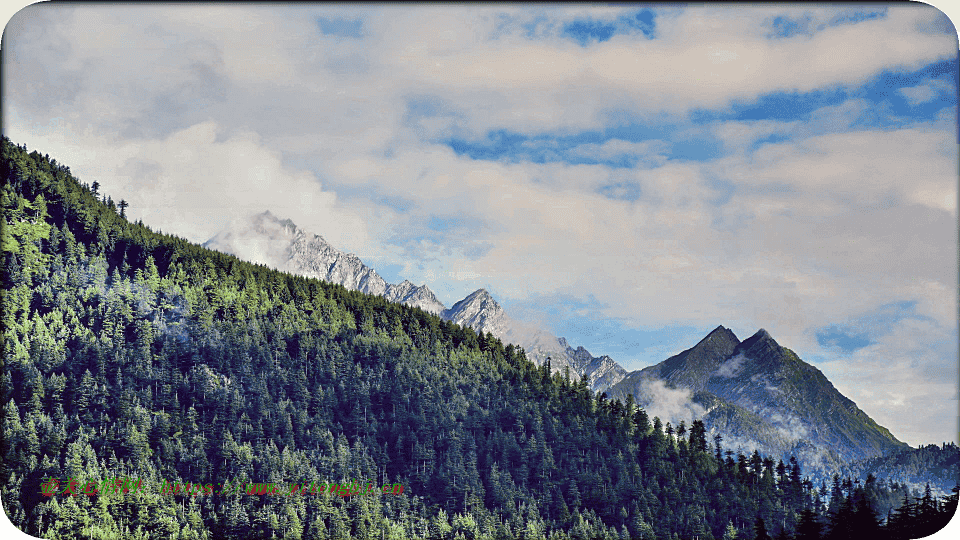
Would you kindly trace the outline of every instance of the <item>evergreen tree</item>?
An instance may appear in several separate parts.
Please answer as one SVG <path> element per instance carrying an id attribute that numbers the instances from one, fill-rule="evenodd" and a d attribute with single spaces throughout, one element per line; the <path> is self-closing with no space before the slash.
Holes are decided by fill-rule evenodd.
<path id="1" fill-rule="evenodd" d="M 728 523 L 724 531 L 723 540 L 736 540 L 738 536 L 737 531 L 733 524 L 732 520 L 727 522 Z"/>
<path id="2" fill-rule="evenodd" d="M 767 532 L 764 520 L 758 516 L 755 522 L 754 527 L 754 540 L 772 540 Z"/>
<path id="3" fill-rule="evenodd" d="M 799 515 L 799 521 L 797 527 L 797 531 L 795 535 L 795 540 L 820 540 L 822 537 L 822 532 L 823 526 L 820 522 L 817 515 L 811 509 L 803 509 Z"/>

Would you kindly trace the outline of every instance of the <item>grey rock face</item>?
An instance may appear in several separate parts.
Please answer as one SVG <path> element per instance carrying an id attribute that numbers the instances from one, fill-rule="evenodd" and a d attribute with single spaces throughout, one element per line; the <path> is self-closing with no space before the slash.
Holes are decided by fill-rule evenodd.
<path id="1" fill-rule="evenodd" d="M 594 358 L 584 367 L 584 372 L 589 378 L 590 384 L 593 389 L 597 391 L 603 391 L 613 386 L 622 380 L 626 375 L 627 371 L 610 357 L 605 355 L 598 358 Z"/>
<path id="2" fill-rule="evenodd" d="M 373 269 L 365 265 L 356 255 L 339 251 L 318 235 L 311 235 L 300 229 L 290 220 L 283 220 L 266 211 L 217 234 L 205 243 L 204 247 L 235 255 L 243 259 L 267 265 L 282 271 L 319 279 L 365 293 L 383 296 L 389 300 L 413 306 L 435 314 L 441 313 L 444 308 L 427 286 L 416 286 L 408 281 L 395 285 L 389 284 Z"/>
<path id="3" fill-rule="evenodd" d="M 417 286 L 405 279 L 400 285 L 388 284 L 384 293 L 384 297 L 391 301 L 401 303 L 422 309 L 428 312 L 439 316 L 445 309 L 443 305 L 426 285 Z"/>
<path id="4" fill-rule="evenodd" d="M 462 326 L 469 326 L 475 330 L 493 334 L 498 337 L 505 336 L 509 327 L 510 321 L 502 308 L 485 289 L 479 289 L 455 304 L 443 313 L 444 318 Z"/>
<path id="5" fill-rule="evenodd" d="M 289 246 L 289 256 L 286 262 L 286 269 L 291 272 L 342 285 L 349 289 L 376 295 L 384 295 L 387 289 L 387 283 L 372 269 L 368 267 L 354 254 L 340 252 L 331 246 L 321 237 L 317 235 L 309 237 L 300 230 Z"/>
<path id="6" fill-rule="evenodd" d="M 640 406 L 655 407 L 668 396 L 673 399 L 687 399 L 687 406 L 672 409 L 682 414 L 698 416 L 711 431 L 722 433 L 730 448 L 756 449 L 773 456 L 796 455 L 807 468 L 823 471 L 835 469 L 842 462 L 882 455 L 902 449 L 906 446 L 839 392 L 817 368 L 799 359 L 794 352 L 782 347 L 763 329 L 741 343 L 733 333 L 720 326 L 695 346 L 656 365 L 628 374 L 608 391 L 612 397 L 624 398 L 631 392 Z M 684 418 L 669 418 L 675 422 Z"/>

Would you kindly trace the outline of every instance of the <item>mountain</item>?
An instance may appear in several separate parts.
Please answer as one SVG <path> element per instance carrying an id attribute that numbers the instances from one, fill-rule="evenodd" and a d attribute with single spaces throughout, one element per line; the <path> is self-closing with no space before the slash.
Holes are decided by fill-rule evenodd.
<path id="1" fill-rule="evenodd" d="M 479 289 L 453 305 L 450 309 L 446 310 L 442 313 L 443 318 L 466 327 L 470 327 L 478 331 L 491 333 L 498 337 L 505 334 L 509 328 L 510 322 L 503 309 L 485 289 Z"/>
<path id="2" fill-rule="evenodd" d="M 320 236 L 301 230 L 291 220 L 278 218 L 268 210 L 249 219 L 236 221 L 203 244 L 207 248 L 230 254 L 283 271 L 342 285 L 348 289 L 381 296 L 388 300 L 416 307 L 458 324 L 491 334 L 505 342 L 518 344 L 524 348 L 527 357 L 539 365 L 550 359 L 552 372 L 563 373 L 567 368 L 572 379 L 577 380 L 584 374 L 589 377 L 591 390 L 605 390 L 620 380 L 626 373 L 625 369 L 608 356 L 595 358 L 583 348 L 574 349 L 563 338 L 559 338 L 540 328 L 511 318 L 485 289 L 477 290 L 447 309 L 426 285 L 417 286 L 407 280 L 397 285 L 388 283 L 373 269 L 365 265 L 356 255 L 339 251 Z"/>
<path id="3" fill-rule="evenodd" d="M 613 398 L 623 398 L 632 393 L 640 405 L 656 411 L 667 394 L 675 405 L 673 412 L 698 414 L 710 431 L 722 433 L 728 447 L 732 445 L 780 456 L 795 455 L 808 467 L 819 470 L 833 470 L 842 463 L 885 455 L 909 448 L 857 407 L 855 403 L 841 394 L 817 368 L 803 361 L 791 350 L 780 346 L 763 328 L 742 343 L 729 329 L 719 326 L 693 347 L 655 365 L 630 373 L 607 391 Z"/>
<path id="4" fill-rule="evenodd" d="M 313 277 L 365 293 L 383 296 L 388 300 L 420 308 L 430 313 L 439 314 L 446 309 L 427 286 L 417 286 L 406 280 L 398 285 L 387 283 L 375 270 L 365 265 L 356 255 L 339 251 L 318 235 L 305 232 L 288 219 L 279 219 L 268 210 L 249 219 L 235 222 L 203 244 L 206 248 L 235 255 L 246 260 L 307 277 Z"/>
<path id="5" fill-rule="evenodd" d="M 289 272 L 338 284 L 350 289 L 381 296 L 388 300 L 420 308 L 455 323 L 522 346 L 528 359 L 542 366 L 548 359 L 553 373 L 567 373 L 575 380 L 587 375 L 592 391 L 605 391 L 613 398 L 625 399 L 631 392 L 639 404 L 667 420 L 701 418 L 712 432 L 723 433 L 728 447 L 757 448 L 777 456 L 795 455 L 809 468 L 829 471 L 846 462 L 880 456 L 903 449 L 904 445 L 837 391 L 820 371 L 799 359 L 791 350 L 781 347 L 763 328 L 742 343 L 731 330 L 720 325 L 693 347 L 658 364 L 630 373 L 608 356 L 595 357 L 583 347 L 577 347 L 543 329 L 511 318 L 486 289 L 478 289 L 447 309 L 427 287 L 408 282 L 390 284 L 355 255 L 339 251 L 320 236 L 299 229 L 294 223 L 266 211 L 218 233 L 203 246 Z"/>
<path id="6" fill-rule="evenodd" d="M 404 304 L 422 309 L 427 312 L 434 314 L 438 314 L 442 313 L 444 306 L 435 296 L 433 292 L 425 285 L 417 286 L 405 279 L 400 285 L 387 284 L 386 291 L 382 294 L 385 298 L 391 301 Z"/>

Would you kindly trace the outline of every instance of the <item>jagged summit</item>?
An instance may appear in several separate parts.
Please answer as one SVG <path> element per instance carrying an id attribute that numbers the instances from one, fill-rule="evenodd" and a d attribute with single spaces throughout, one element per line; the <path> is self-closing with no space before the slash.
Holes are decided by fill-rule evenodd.
<path id="1" fill-rule="evenodd" d="M 758 332 L 740 344 L 737 349 L 737 352 L 754 359 L 762 364 L 774 364 L 783 360 L 781 347 L 766 330 L 761 328 Z"/>
<path id="2" fill-rule="evenodd" d="M 276 216 L 268 209 L 261 213 L 256 216 L 261 222 L 266 221 L 273 221 L 281 225 L 289 228 L 294 231 L 300 231 L 291 219 L 282 219 Z"/>
<path id="3" fill-rule="evenodd" d="M 471 301 L 474 299 L 494 301 L 492 297 L 489 293 L 485 288 L 480 288 L 467 296 L 460 302 Z"/>
<path id="4" fill-rule="evenodd" d="M 674 406 L 671 410 L 689 414 L 698 410 L 709 430 L 723 433 L 726 440 L 745 449 L 756 448 L 765 453 L 784 456 L 795 455 L 808 467 L 827 471 L 841 462 L 883 455 L 907 447 L 884 428 L 879 425 L 836 389 L 817 368 L 803 361 L 792 351 L 779 345 L 764 328 L 741 343 L 729 329 L 719 326 L 693 347 L 655 365 L 628 374 L 607 392 L 613 398 L 625 399 L 627 394 L 634 394 L 639 406 L 655 408 L 665 401 L 675 401 L 688 392 L 684 406 Z M 663 418 L 677 421 L 683 418 Z"/>
<path id="5" fill-rule="evenodd" d="M 704 339 L 708 339 L 713 336 L 727 332 L 733 333 L 732 332 L 722 325 L 718 325 L 715 329 L 708 334 Z"/>
<path id="6" fill-rule="evenodd" d="M 704 346 L 708 343 L 715 347 L 723 347 L 728 344 L 740 345 L 740 341 L 732 331 L 721 325 L 720 325 L 700 341 L 694 348 Z"/>
<path id="7" fill-rule="evenodd" d="M 235 222 L 205 243 L 205 247 L 236 255 L 242 258 L 289 272 L 340 284 L 349 289 L 382 296 L 388 300 L 420 308 L 450 321 L 481 331 L 491 333 L 505 342 L 521 345 L 530 360 L 542 365 L 550 357 L 552 369 L 559 373 L 568 367 L 572 378 L 589 375 L 592 390 L 603 390 L 620 381 L 627 371 L 607 355 L 596 358 L 582 347 L 575 349 L 563 338 L 558 338 L 542 328 L 511 319 L 485 287 L 475 291 L 447 310 L 426 285 L 418 286 L 406 279 L 397 285 L 388 283 L 371 268 L 366 266 L 356 255 L 339 251 L 320 236 L 300 229 L 290 219 L 282 219 L 267 210 L 248 219 Z"/>
<path id="8" fill-rule="evenodd" d="M 339 284 L 349 289 L 382 296 L 389 300 L 407 304 L 439 315 L 445 308 L 425 285 L 418 287 L 406 280 L 399 285 L 388 284 L 377 272 L 363 263 L 355 254 L 341 252 L 319 235 L 307 233 L 300 229 L 289 219 L 281 219 L 268 210 L 232 224 L 205 243 L 205 247 L 232 254 L 244 259 L 264 264 L 288 272 Z"/>
<path id="9" fill-rule="evenodd" d="M 481 288 L 466 297 L 444 312 L 444 317 L 458 324 L 471 327 L 478 331 L 489 332 L 499 336 L 506 332 L 509 325 L 504 310 L 493 298 L 486 289 Z"/>
<path id="10" fill-rule="evenodd" d="M 740 345 L 740 341 L 733 332 L 723 326 L 719 326 L 693 347 L 674 356 L 655 366 L 648 367 L 643 370 L 649 376 L 655 376 L 663 379 L 672 385 L 688 387 L 696 391 L 702 390 L 710 377 L 718 368 L 721 362 L 732 354 L 735 349 Z"/>
<path id="11" fill-rule="evenodd" d="M 425 285 L 417 286 L 408 280 L 405 280 L 398 285 L 388 285 L 384 295 L 389 300 L 420 308 L 428 312 L 439 315 L 444 311 L 444 306 L 436 297 L 432 291 Z"/>

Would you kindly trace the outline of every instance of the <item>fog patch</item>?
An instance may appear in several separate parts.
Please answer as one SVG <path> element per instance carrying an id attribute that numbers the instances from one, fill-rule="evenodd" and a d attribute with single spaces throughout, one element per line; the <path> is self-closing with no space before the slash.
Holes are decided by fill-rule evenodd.
<path id="1" fill-rule="evenodd" d="M 281 222 L 267 211 L 257 215 L 233 220 L 226 228 L 204 244 L 205 247 L 233 255 L 256 264 L 262 264 L 283 271 L 289 271 L 290 246 L 297 232 L 296 227 L 288 220 Z"/>
<path id="2" fill-rule="evenodd" d="M 703 407 L 692 401 L 692 391 L 688 389 L 677 389 L 668 387 L 661 379 L 643 380 L 638 388 L 643 401 L 645 409 L 649 415 L 658 417 L 664 422 L 670 421 L 677 424 L 680 420 L 702 419 L 706 411 Z"/>
<path id="3" fill-rule="evenodd" d="M 723 362 L 719 367 L 715 373 L 715 376 L 730 378 L 738 374 L 741 370 L 744 363 L 748 358 L 741 353 Z"/>
<path id="4" fill-rule="evenodd" d="M 780 392 L 779 388 L 772 383 L 769 378 L 766 374 L 757 374 L 751 377 L 751 381 L 758 385 L 762 385 L 770 394 L 775 394 Z"/>
<path id="5" fill-rule="evenodd" d="M 778 411 L 767 414 L 767 418 L 775 426 L 779 433 L 789 440 L 799 440 L 808 438 L 809 431 L 803 420 L 796 416 L 791 414 L 785 414 Z"/>

